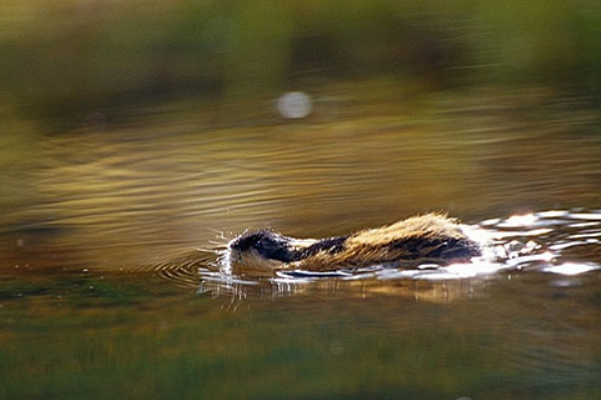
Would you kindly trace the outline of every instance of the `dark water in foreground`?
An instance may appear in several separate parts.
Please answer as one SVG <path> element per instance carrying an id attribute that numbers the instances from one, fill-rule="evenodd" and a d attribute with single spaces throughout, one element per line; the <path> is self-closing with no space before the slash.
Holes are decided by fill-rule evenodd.
<path id="1" fill-rule="evenodd" d="M 511 102 L 485 107 L 440 99 L 436 109 L 409 119 L 382 112 L 316 123 L 218 129 L 183 123 L 113 128 L 102 132 L 76 131 L 42 138 L 33 145 L 15 140 L 5 152 L 13 167 L 2 179 L 4 212 L 0 219 L 0 399 L 160 399 L 164 398 L 261 399 L 589 399 L 600 398 L 601 356 L 601 142 L 597 114 L 553 109 L 523 114 L 512 112 Z M 218 270 L 218 250 L 236 234 L 248 228 L 272 227 L 294 237 L 326 237 L 390 222 L 428 210 L 441 210 L 497 235 L 497 244 L 508 247 L 508 260 L 410 271 L 377 268 L 329 277 L 281 275 L 270 279 L 225 275 Z M 529 254 L 518 254 L 520 246 L 531 246 Z"/>

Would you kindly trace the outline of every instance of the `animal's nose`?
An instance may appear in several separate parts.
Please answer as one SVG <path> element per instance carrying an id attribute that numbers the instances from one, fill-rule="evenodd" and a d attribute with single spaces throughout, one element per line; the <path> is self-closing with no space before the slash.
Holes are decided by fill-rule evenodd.
<path id="1" fill-rule="evenodd" d="M 240 247 L 240 240 L 238 239 L 234 239 L 236 240 L 231 241 L 228 246 L 230 250 L 241 250 Z"/>

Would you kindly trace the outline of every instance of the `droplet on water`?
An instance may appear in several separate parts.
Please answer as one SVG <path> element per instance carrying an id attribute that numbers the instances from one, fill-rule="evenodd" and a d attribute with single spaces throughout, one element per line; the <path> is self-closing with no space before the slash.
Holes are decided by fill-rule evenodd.
<path id="1" fill-rule="evenodd" d="M 277 108 L 279 112 L 284 118 L 295 119 L 303 118 L 310 114 L 312 107 L 312 102 L 310 97 L 306 93 L 299 91 L 285 93 L 277 100 Z"/>

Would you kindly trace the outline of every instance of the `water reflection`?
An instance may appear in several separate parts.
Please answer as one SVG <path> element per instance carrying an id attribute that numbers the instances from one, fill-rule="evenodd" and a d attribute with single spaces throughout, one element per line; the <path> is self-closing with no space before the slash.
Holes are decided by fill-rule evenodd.
<path id="1" fill-rule="evenodd" d="M 351 277 L 279 277 L 300 285 L 300 280 L 374 280 L 381 283 L 398 279 L 440 280 L 489 278 L 497 272 L 559 266 L 566 262 L 599 264 L 600 214 L 597 208 L 601 166 L 599 141 L 592 135 L 573 140 L 571 131 L 591 128 L 580 120 L 565 118 L 560 126 L 538 125 L 524 135 L 521 126 L 507 123 L 506 105 L 490 102 L 504 112 L 472 113 L 475 104 L 450 102 L 442 95 L 436 99 L 439 108 L 429 108 L 414 116 L 366 115 L 322 123 L 200 129 L 204 115 L 166 121 L 155 115 L 151 125 L 112 127 L 101 134 L 82 129 L 42 138 L 36 147 L 36 160 L 20 173 L 17 180 L 33 194 L 26 201 L 14 203 L 0 216 L 1 248 L 5 269 L 23 268 L 35 270 L 47 268 L 138 271 L 158 271 L 174 284 L 191 289 L 201 281 L 220 280 L 215 276 L 205 279 L 199 268 L 215 272 L 220 250 L 233 237 L 246 229 L 270 227 L 296 237 L 328 237 L 386 223 L 414 214 L 442 209 L 474 226 L 473 235 L 490 235 L 493 243 L 485 257 L 468 265 L 407 270 L 354 271 Z M 508 209 L 527 209 L 531 211 L 503 217 Z M 589 208 L 559 209 L 556 204 L 573 204 Z M 561 152 L 561 169 L 553 155 Z M 509 126 L 501 133 L 497 126 Z"/>
<path id="2" fill-rule="evenodd" d="M 323 237 L 350 232 L 432 210 L 443 210 L 470 223 L 522 209 L 531 210 L 549 209 L 562 205 L 597 208 L 601 166 L 599 142 L 593 134 L 573 138 L 574 133 L 593 129 L 586 120 L 564 118 L 559 125 L 529 125 L 517 116 L 508 116 L 510 97 L 487 98 L 482 93 L 448 98 L 448 92 L 434 97 L 426 107 L 391 114 L 386 111 L 369 114 L 358 101 L 352 114 L 336 120 L 318 123 L 221 128 L 207 125 L 205 113 L 173 120 L 149 113 L 148 122 L 135 127 L 110 125 L 102 134 L 83 129 L 40 138 L 31 154 L 20 155 L 28 160 L 17 175 L 8 174 L 2 178 L 6 200 L 15 197 L 14 187 L 25 188 L 27 195 L 9 201 L 0 219 L 0 231 L 4 232 L 3 250 L 10 262 L 40 266 L 82 266 L 126 270 L 164 260 L 196 248 L 210 248 L 217 231 L 230 238 L 246 229 L 270 227 L 297 237 Z M 535 229 L 526 226 L 519 232 L 506 230 L 507 234 L 532 235 L 533 240 L 550 232 L 544 231 L 561 215 L 551 214 L 537 221 Z M 585 211 L 572 211 L 573 217 L 585 225 L 595 222 L 595 215 L 587 217 Z M 398 110 L 405 110 L 403 100 L 386 104 Z M 472 111 L 481 103 L 490 104 L 486 113 Z M 520 224 L 520 219 L 505 220 L 505 224 Z M 42 256 L 51 253 L 58 261 Z M 484 228 L 495 221 L 482 222 Z"/>
<path id="3" fill-rule="evenodd" d="M 42 137 L 20 174 L 3 176 L 1 189 L 24 186 L 28 201 L 11 196 L 0 218 L 0 356 L 1 398 L 77 397 L 82 392 L 96 398 L 120 398 L 135 391 L 139 398 L 302 398 L 323 392 L 323 398 L 490 398 L 571 399 L 599 398 L 599 280 L 601 221 L 597 194 L 601 191 L 599 141 L 592 135 L 573 138 L 584 126 L 564 121 L 558 125 L 529 125 L 517 117 L 512 124 L 505 111 L 474 111 L 464 96 L 435 101 L 447 105 L 410 115 L 358 112 L 352 118 L 316 123 L 221 128 L 186 119 L 122 127 L 108 125 L 102 135 L 85 129 Z M 386 223 L 418 213 L 444 209 L 491 239 L 490 254 L 472 263 L 439 268 L 428 264 L 405 271 L 381 266 L 319 275 L 296 271 L 260 279 L 223 270 L 218 260 L 227 242 L 246 229 L 269 227 L 296 237 L 326 237 Z"/>

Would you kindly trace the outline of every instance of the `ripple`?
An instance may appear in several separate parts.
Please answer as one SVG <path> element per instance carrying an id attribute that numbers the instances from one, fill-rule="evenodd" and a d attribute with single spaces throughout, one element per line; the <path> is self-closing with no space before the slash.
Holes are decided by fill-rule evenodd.
<path id="1" fill-rule="evenodd" d="M 594 211 L 596 212 L 584 213 L 574 213 L 570 214 L 570 218 L 575 219 L 590 221 L 593 220 L 597 221 L 601 221 L 601 212 L 599 211 Z"/>

